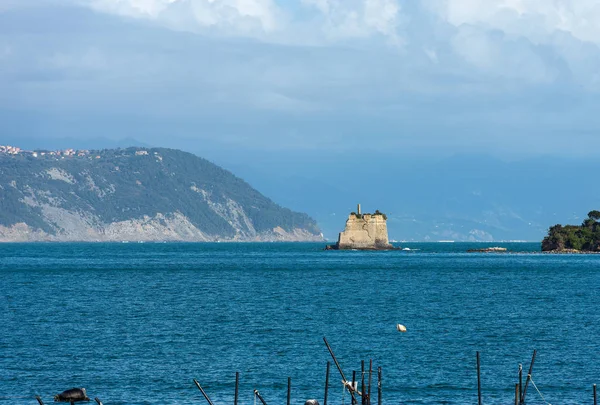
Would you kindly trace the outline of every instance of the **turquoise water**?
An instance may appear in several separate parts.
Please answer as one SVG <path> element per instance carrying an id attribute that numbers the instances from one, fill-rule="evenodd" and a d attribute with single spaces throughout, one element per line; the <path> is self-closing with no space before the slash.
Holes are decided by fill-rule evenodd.
<path id="1" fill-rule="evenodd" d="M 216 404 L 233 404 L 235 372 L 240 371 L 240 403 L 253 404 L 253 389 L 258 389 L 269 405 L 285 403 L 288 376 L 292 378 L 292 404 L 303 404 L 307 398 L 323 399 L 326 363 L 330 358 L 321 338 L 326 335 L 347 376 L 360 369 L 360 360 L 371 360 L 383 369 L 383 401 L 387 404 L 477 404 L 476 351 L 481 351 L 483 397 L 486 404 L 508 404 L 512 401 L 519 362 L 527 369 L 533 349 L 539 350 L 532 379 L 550 404 L 592 404 L 592 383 L 600 383 L 600 255 L 465 254 L 472 245 L 455 243 L 405 244 L 418 251 L 368 252 L 322 251 L 323 244 L 129 244 L 0 244 L 0 404 L 34 404 L 36 393 L 50 403 L 54 394 L 71 387 L 85 386 L 90 396 L 98 396 L 107 404 L 205 404 L 191 378 L 197 378 Z M 339 374 L 331 367 L 329 404 L 350 404 L 348 395 L 343 396 Z M 539 244 L 503 245 L 523 252 L 539 250 Z M 537 391 L 530 385 L 527 403 L 544 404 Z M 396 323 L 407 325 L 407 333 L 398 333 Z"/>

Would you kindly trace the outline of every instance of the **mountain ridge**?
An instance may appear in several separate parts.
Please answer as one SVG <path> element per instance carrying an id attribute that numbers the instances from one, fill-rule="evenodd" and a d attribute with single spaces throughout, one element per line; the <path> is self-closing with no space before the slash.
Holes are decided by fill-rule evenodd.
<path id="1" fill-rule="evenodd" d="M 430 241 L 443 240 L 491 242 L 496 241 L 541 241 L 551 225 L 558 223 L 580 223 L 584 218 L 579 214 L 600 205 L 600 197 L 593 186 L 594 176 L 600 169 L 599 160 L 558 156 L 530 156 L 507 160 L 492 154 L 463 154 L 444 157 L 419 155 L 411 156 L 371 149 L 353 151 L 337 157 L 329 153 L 312 154 L 310 165 L 301 160 L 295 161 L 285 154 L 258 155 L 264 165 L 256 166 L 238 159 L 239 163 L 222 157 L 216 161 L 233 171 L 246 173 L 244 178 L 281 204 L 297 210 L 299 206 L 317 220 L 326 237 L 334 240 L 342 229 L 346 216 L 353 208 L 353 203 L 360 202 L 364 207 L 378 208 L 387 213 L 389 238 L 401 241 Z M 341 174 L 324 176 L 323 172 Z"/>
<path id="2" fill-rule="evenodd" d="M 0 213 L 0 241 L 157 241 L 162 240 L 185 241 L 310 241 L 323 240 L 316 222 L 307 215 L 282 208 L 253 188 L 242 179 L 201 157 L 175 149 L 130 147 L 124 149 L 44 151 L 17 151 L 0 153 L 0 202 L 3 208 Z"/>

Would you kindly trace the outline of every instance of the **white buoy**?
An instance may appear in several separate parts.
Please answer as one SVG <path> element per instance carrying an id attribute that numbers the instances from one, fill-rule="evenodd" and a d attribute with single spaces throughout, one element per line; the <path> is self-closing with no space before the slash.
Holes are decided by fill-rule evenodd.
<path id="1" fill-rule="evenodd" d="M 407 329 L 404 325 L 400 324 L 398 324 L 397 323 L 396 328 L 399 332 L 406 332 L 407 330 Z"/>

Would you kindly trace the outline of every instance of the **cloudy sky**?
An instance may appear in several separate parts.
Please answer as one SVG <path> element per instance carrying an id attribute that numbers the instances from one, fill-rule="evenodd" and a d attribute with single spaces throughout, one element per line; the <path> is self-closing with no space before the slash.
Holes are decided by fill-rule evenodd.
<path id="1" fill-rule="evenodd" d="M 600 0 L 105 0 L 0 0 L 0 136 L 45 138 L 68 137 L 133 138 L 146 143 L 180 147 L 188 144 L 196 152 L 201 144 L 234 151 L 252 150 L 309 151 L 317 149 L 342 150 L 361 146 L 399 152 L 442 153 L 485 150 L 502 155 L 564 154 L 574 156 L 595 154 L 600 124 Z"/>

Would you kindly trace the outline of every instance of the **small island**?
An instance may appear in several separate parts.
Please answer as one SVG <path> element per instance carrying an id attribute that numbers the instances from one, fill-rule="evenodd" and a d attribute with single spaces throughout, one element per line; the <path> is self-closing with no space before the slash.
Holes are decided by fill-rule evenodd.
<path id="1" fill-rule="evenodd" d="M 361 213 L 361 207 L 359 203 L 357 212 L 351 212 L 347 220 L 344 231 L 339 234 L 338 241 L 335 245 L 327 245 L 326 250 L 391 250 L 396 248 L 389 243 L 387 227 L 387 216 L 377 210 L 373 214 L 367 213 Z"/>
<path id="2" fill-rule="evenodd" d="M 588 213 L 588 218 L 584 220 L 581 225 L 562 225 L 558 224 L 549 228 L 548 235 L 542 240 L 542 251 L 546 252 L 563 253 L 600 253 L 600 215 L 600 211 L 594 210 Z"/>

